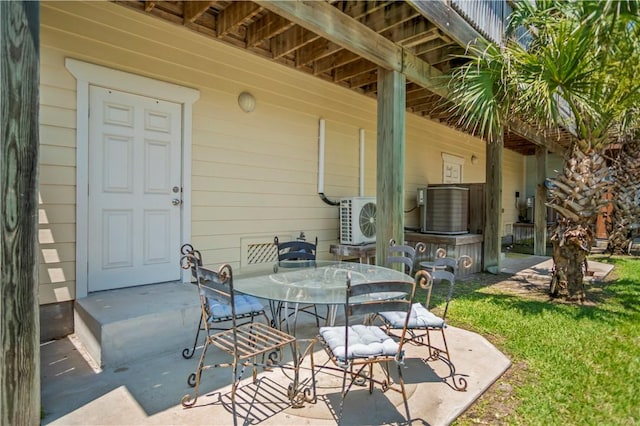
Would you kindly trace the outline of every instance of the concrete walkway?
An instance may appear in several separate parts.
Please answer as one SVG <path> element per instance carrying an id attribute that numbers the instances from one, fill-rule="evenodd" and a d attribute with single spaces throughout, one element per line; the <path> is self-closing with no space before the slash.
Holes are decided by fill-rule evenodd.
<path id="1" fill-rule="evenodd" d="M 547 256 L 537 256 L 514 253 L 507 253 L 502 262 L 501 271 L 507 274 L 534 280 L 551 280 L 553 265 L 553 259 Z M 613 268 L 613 265 L 590 260 L 588 260 L 588 271 L 584 278 L 586 282 L 603 280 Z"/>

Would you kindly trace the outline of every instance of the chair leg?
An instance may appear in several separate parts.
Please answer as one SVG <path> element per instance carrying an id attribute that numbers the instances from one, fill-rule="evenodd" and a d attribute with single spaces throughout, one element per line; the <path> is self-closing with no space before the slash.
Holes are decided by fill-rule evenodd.
<path id="1" fill-rule="evenodd" d="M 314 350 L 313 343 L 311 347 L 310 346 L 309 354 L 311 366 L 311 381 L 312 379 L 311 390 L 312 394 L 311 398 L 307 398 L 307 401 L 314 404 L 317 402 L 317 396 L 316 381 L 314 365 Z"/>
<path id="2" fill-rule="evenodd" d="M 237 359 L 234 357 L 232 364 L 232 381 L 233 379 L 231 391 L 232 408 L 233 422 L 234 426 L 237 426 L 237 415 L 236 402 L 235 400 L 237 388 L 240 380 L 237 373 Z"/>
<path id="3" fill-rule="evenodd" d="M 317 305 L 314 305 L 314 313 L 316 321 L 316 325 L 319 329 L 320 326 L 318 313 L 317 309 Z"/>
<path id="4" fill-rule="evenodd" d="M 429 353 L 428 360 L 434 360 L 438 359 L 438 350 L 432 346 L 431 340 L 430 337 L 430 331 L 428 328 L 426 331 L 427 343 L 427 345 Z"/>
<path id="5" fill-rule="evenodd" d="M 445 351 L 445 354 L 448 361 L 451 362 L 448 347 L 446 340 L 445 331 L 444 333 L 444 328 L 439 329 L 441 330 L 442 338 Z"/>
<path id="6" fill-rule="evenodd" d="M 408 400 L 404 381 L 402 371 L 403 365 L 397 362 L 398 374 L 402 395 L 406 413 L 407 424 L 411 424 L 411 418 L 408 404 Z"/>
<path id="7" fill-rule="evenodd" d="M 290 334 L 295 335 L 296 327 L 297 327 L 297 323 L 298 309 L 299 305 L 297 302 L 294 306 L 293 311 L 294 309 L 293 316 L 293 330 L 291 333 L 289 330 L 288 323 L 287 326 L 287 333 Z"/>
<path id="8" fill-rule="evenodd" d="M 203 323 L 202 316 L 200 316 L 200 319 L 196 334 L 194 341 L 193 346 L 191 349 L 187 348 L 183 349 L 182 354 L 183 358 L 188 359 L 192 358 L 195 352 L 199 336 L 200 331 L 203 330 Z"/>
<path id="9" fill-rule="evenodd" d="M 348 389 L 346 389 L 346 380 L 347 374 L 353 374 L 352 368 L 351 364 L 348 369 L 344 368 L 342 384 L 341 393 L 341 398 L 337 423 L 340 424 L 342 417 L 344 402 Z"/>
<path id="10" fill-rule="evenodd" d="M 203 348 L 195 374 L 194 394 L 192 398 L 190 394 L 184 395 L 181 401 L 182 406 L 187 407 L 192 407 L 196 403 L 199 393 L 199 387 L 205 358 L 206 354 L 208 348 L 209 340 L 207 339 Z"/>

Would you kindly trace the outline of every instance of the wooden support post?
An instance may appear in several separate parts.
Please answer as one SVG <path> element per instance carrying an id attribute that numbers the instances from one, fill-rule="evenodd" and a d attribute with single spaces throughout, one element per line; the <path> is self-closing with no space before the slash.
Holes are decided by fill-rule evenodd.
<path id="1" fill-rule="evenodd" d="M 405 120 L 406 80 L 404 75 L 398 72 L 379 68 L 378 73 L 377 99 L 378 103 L 377 124 L 377 194 L 376 245 L 376 263 L 383 266 L 386 262 L 389 239 L 393 239 L 399 244 L 404 243 L 404 183 L 405 161 Z"/>
<path id="2" fill-rule="evenodd" d="M 496 274 L 500 272 L 501 239 L 502 209 L 502 167 L 504 138 L 502 132 L 495 140 L 489 141 L 486 145 L 486 178 L 485 201 L 485 218 L 483 254 L 484 270 L 488 272 Z"/>
<path id="3" fill-rule="evenodd" d="M 40 424 L 40 366 L 39 315 L 37 263 L 39 258 L 38 245 L 38 205 L 37 186 L 38 182 L 39 70 L 39 2 L 0 1 L 0 65 L 2 70 L 0 85 L 2 136 L 0 140 L 0 225 L 0 272 L 0 339 L 2 346 L 0 356 L 0 425 Z"/>
<path id="4" fill-rule="evenodd" d="M 536 145 L 536 190 L 534 208 L 534 254 L 543 256 L 546 255 L 546 225 L 547 221 L 546 212 L 546 199 L 547 191 L 544 182 L 546 178 L 547 154 L 547 148 Z"/>

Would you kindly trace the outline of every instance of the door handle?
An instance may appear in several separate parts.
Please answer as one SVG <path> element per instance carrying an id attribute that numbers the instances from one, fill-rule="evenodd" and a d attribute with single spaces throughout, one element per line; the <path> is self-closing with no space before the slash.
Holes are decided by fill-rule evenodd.
<path id="1" fill-rule="evenodd" d="M 182 204 L 182 200 L 175 198 L 171 200 L 171 202 L 173 206 L 177 206 L 181 204 Z"/>

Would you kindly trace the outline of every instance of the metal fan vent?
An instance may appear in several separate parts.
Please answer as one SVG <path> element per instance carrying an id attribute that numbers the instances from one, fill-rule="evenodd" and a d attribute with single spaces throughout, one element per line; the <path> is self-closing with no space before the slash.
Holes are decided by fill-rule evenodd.
<path id="1" fill-rule="evenodd" d="M 376 204 L 372 202 L 368 202 L 362 206 L 359 215 L 359 223 L 362 234 L 368 238 L 373 238 L 376 234 Z"/>

